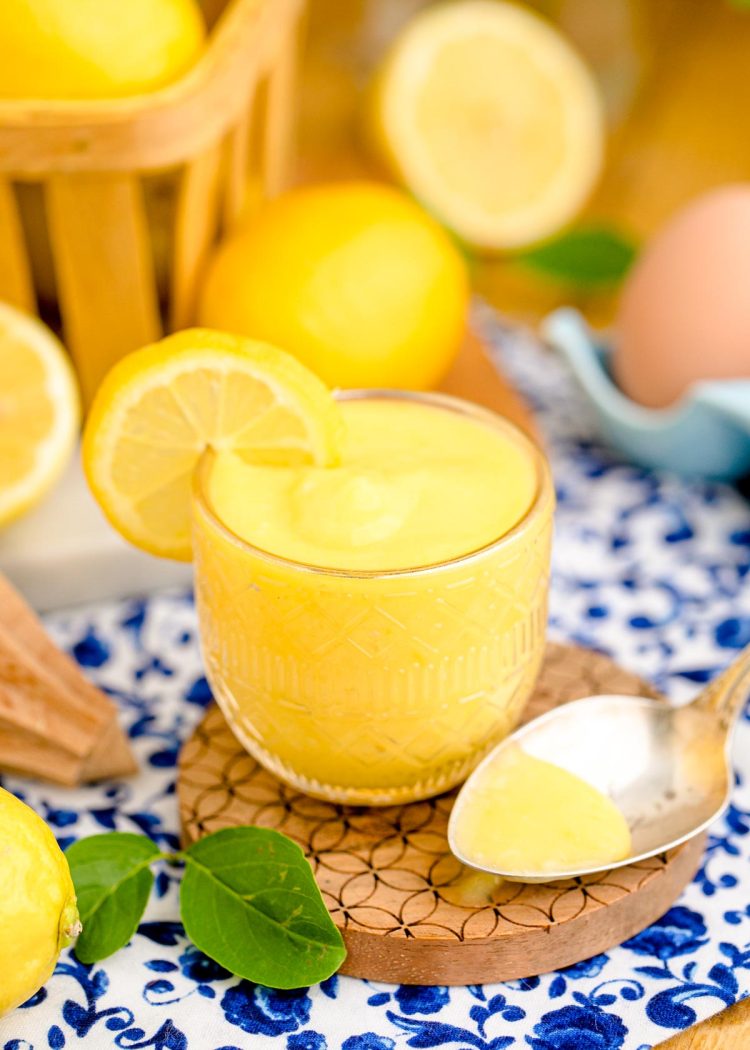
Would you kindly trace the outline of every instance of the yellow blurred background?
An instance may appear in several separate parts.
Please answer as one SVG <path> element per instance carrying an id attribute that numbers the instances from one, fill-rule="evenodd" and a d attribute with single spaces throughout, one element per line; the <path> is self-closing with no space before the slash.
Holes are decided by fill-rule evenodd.
<path id="1" fill-rule="evenodd" d="M 559 25 L 594 70 L 605 99 L 609 128 L 608 157 L 603 177 L 582 219 L 610 225 L 641 242 L 687 200 L 713 185 L 750 178 L 750 146 L 747 115 L 750 111 L 750 5 L 740 0 L 537 0 L 529 5 Z M 361 144 L 358 118 L 368 76 L 397 30 L 431 0 L 311 0 L 301 74 L 297 181 L 373 173 L 375 167 Z M 609 321 L 614 299 L 613 292 L 564 286 L 507 259 L 474 260 L 475 285 L 500 309 L 531 322 L 561 303 L 574 303 L 596 324 Z"/>

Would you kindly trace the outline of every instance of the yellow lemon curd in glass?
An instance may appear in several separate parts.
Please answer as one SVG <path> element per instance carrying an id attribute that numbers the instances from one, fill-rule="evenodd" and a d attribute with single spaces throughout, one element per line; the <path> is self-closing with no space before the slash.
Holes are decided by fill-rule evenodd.
<path id="1" fill-rule="evenodd" d="M 623 860 L 631 852 L 631 834 L 625 818 L 614 802 L 592 785 L 564 768 L 525 753 L 518 746 L 501 749 L 496 759 L 489 761 L 466 788 L 453 816 L 453 841 L 459 856 L 478 867 L 509 874 L 536 876 L 598 867 Z"/>
<path id="2" fill-rule="evenodd" d="M 340 405 L 344 426 L 340 462 L 328 468 L 250 464 L 227 452 L 206 458 L 198 475 L 194 511 L 196 589 L 206 667 L 213 689 L 239 739 L 267 768 L 308 793 L 342 801 L 382 805 L 438 793 L 460 781 L 486 750 L 513 729 L 535 680 L 543 650 L 553 496 L 544 457 L 514 427 L 490 413 L 447 397 L 394 394 L 344 395 Z"/>
<path id="3" fill-rule="evenodd" d="M 218 456 L 209 481 L 210 498 L 219 516 L 232 531 L 255 546 L 294 561 L 340 569 L 391 570 L 439 562 L 477 549 L 508 532 L 525 514 L 534 498 L 537 481 L 524 446 L 512 437 L 459 414 L 438 410 L 410 400 L 357 399 L 343 402 L 341 408 L 345 426 L 339 464 L 333 467 L 247 466 L 235 455 Z"/>

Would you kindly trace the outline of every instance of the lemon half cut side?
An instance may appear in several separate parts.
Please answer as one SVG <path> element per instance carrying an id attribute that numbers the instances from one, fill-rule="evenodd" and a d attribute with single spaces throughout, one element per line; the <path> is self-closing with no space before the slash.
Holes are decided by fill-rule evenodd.
<path id="1" fill-rule="evenodd" d="M 574 217 L 591 191 L 601 168 L 604 136 L 602 107 L 596 83 L 581 58 L 551 24 L 525 8 L 498 0 L 465 0 L 428 8 L 413 19 L 397 39 L 385 61 L 375 88 L 372 112 L 374 138 L 399 177 L 424 204 L 466 241 L 483 250 L 515 249 L 547 238 Z"/>
<path id="2" fill-rule="evenodd" d="M 56 482 L 70 459 L 77 437 L 80 418 L 79 396 L 71 363 L 62 345 L 43 323 L 5 303 L 0 303 L 0 526 L 19 517 L 42 499 Z"/>
<path id="3" fill-rule="evenodd" d="M 149 553 L 179 560 L 191 560 L 190 507 L 193 473 L 202 454 L 209 449 L 233 452 L 246 462 L 285 465 L 307 463 L 324 466 L 336 461 L 340 423 L 339 409 L 326 385 L 294 358 L 271 345 L 222 332 L 194 328 L 176 334 L 126 356 L 108 373 L 94 400 L 84 432 L 83 461 L 89 485 L 108 519 L 126 539 Z"/>

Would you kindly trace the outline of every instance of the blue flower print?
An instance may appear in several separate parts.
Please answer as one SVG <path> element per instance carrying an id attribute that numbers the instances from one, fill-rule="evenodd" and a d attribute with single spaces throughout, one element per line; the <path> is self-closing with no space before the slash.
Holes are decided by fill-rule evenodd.
<path id="1" fill-rule="evenodd" d="M 592 978 L 598 976 L 609 961 L 609 957 L 605 954 L 600 954 L 571 965 L 563 969 L 565 976 L 573 980 L 584 978 Z"/>
<path id="2" fill-rule="evenodd" d="M 58 1025 L 52 1025 L 48 1031 L 47 1037 L 50 1050 L 61 1050 L 61 1048 L 65 1047 L 65 1038 L 64 1034 Z"/>
<path id="3" fill-rule="evenodd" d="M 0 1027 L 0 1050 L 389 1050 L 643 1050 L 750 994 L 750 706 L 739 724 L 734 757 L 738 775 L 731 807 L 711 829 L 700 871 L 673 910 L 625 945 L 553 973 L 484 986 L 421 989 L 335 976 L 315 988 L 275 993 L 228 975 L 188 943 L 179 915 L 178 873 L 172 865 L 159 866 L 152 910 L 127 949 L 98 965 L 84 965 L 66 948 L 48 984 Z M 588 645 L 643 675 L 679 702 L 715 678 L 750 639 L 750 507 L 733 488 L 637 470 L 601 447 L 561 366 L 478 307 L 488 319 L 484 329 L 511 379 L 537 406 L 559 492 L 550 615 L 554 640 Z M 63 793 L 4 772 L 2 780 L 46 819 L 61 844 L 101 831 L 143 831 L 166 850 L 178 849 L 175 758 L 199 722 L 211 693 L 201 661 L 195 609 L 186 590 L 48 614 L 44 620 L 57 643 L 80 660 L 87 677 L 111 697 L 140 762 L 139 777 L 88 785 Z M 352 903 L 368 908 L 373 866 L 340 855 L 333 826 L 323 818 L 316 839 L 320 869 L 344 874 Z M 397 834 L 381 855 L 384 866 L 398 872 L 401 843 Z M 258 805 L 266 804 L 265 788 L 257 783 L 247 790 Z M 403 836 L 418 836 L 420 818 L 403 825 Z M 593 901 L 609 899 L 596 883 L 586 887 Z M 453 879 L 453 864 L 435 870 L 435 879 Z M 347 809 L 345 818 L 355 830 L 362 815 Z M 309 819 L 316 819 L 320 803 L 309 803 Z"/>
<path id="4" fill-rule="evenodd" d="M 410 1015 L 419 1014 L 430 1014 L 439 1012 L 449 1001 L 449 993 L 447 988 L 439 986 L 432 987 L 426 986 L 404 986 L 399 987 L 395 993 L 395 998 L 404 1014 Z"/>
<path id="5" fill-rule="evenodd" d="M 321 1034 L 314 1031 L 310 1030 L 289 1035 L 287 1042 L 287 1050 L 327 1050 L 327 1045 L 325 1037 Z"/>
<path id="6" fill-rule="evenodd" d="M 184 935 L 184 930 L 181 923 L 173 921 L 149 922 L 141 923 L 138 928 L 138 933 L 157 944 L 164 946 L 175 946 L 178 944 L 180 937 Z"/>
<path id="7" fill-rule="evenodd" d="M 110 647 L 104 639 L 98 636 L 93 627 L 89 627 L 85 635 L 73 645 L 72 651 L 77 661 L 81 666 L 89 668 L 98 668 L 106 664 L 110 656 Z"/>
<path id="8" fill-rule="evenodd" d="M 717 645 L 723 648 L 734 649 L 740 649 L 750 643 L 750 617 L 731 617 L 720 622 L 715 629 L 715 638 Z"/>
<path id="9" fill-rule="evenodd" d="M 199 676 L 192 684 L 185 694 L 185 700 L 200 707 L 206 707 L 211 701 L 213 697 L 206 679 L 204 676 Z"/>
<path id="10" fill-rule="evenodd" d="M 707 931 L 705 923 L 701 915 L 683 906 L 677 906 L 666 912 L 662 918 L 640 933 L 623 943 L 625 947 L 639 954 L 655 957 L 663 961 L 679 956 L 692 953 L 705 943 Z"/>
<path id="11" fill-rule="evenodd" d="M 391 1038 L 379 1036 L 372 1032 L 368 1032 L 360 1035 L 351 1036 L 343 1042 L 341 1050 L 394 1050 L 395 1045 L 395 1041 Z"/>
<path id="12" fill-rule="evenodd" d="M 217 963 L 210 959 L 199 950 L 191 945 L 179 957 L 178 961 L 183 976 L 197 983 L 202 984 L 228 978 L 232 975 Z"/>
<path id="13" fill-rule="evenodd" d="M 311 1000 L 305 991 L 285 991 L 273 990 L 244 981 L 226 991 L 220 1003 L 227 1021 L 252 1034 L 262 1034 L 272 1036 L 296 1031 L 310 1020 Z"/>
<path id="14" fill-rule="evenodd" d="M 526 1041 L 533 1050 L 619 1050 L 627 1034 L 627 1029 L 619 1017 L 592 1006 L 570 1005 L 543 1015 L 540 1022 L 534 1027 L 535 1036 L 526 1036 Z"/>

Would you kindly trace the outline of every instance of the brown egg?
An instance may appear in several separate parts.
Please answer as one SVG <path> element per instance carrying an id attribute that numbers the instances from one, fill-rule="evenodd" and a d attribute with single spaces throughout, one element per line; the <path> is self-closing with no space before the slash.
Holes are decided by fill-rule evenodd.
<path id="1" fill-rule="evenodd" d="M 613 368 L 616 381 L 628 396 L 647 407 L 660 408 L 676 402 L 696 380 L 750 376 L 750 184 L 730 185 L 705 194 L 683 209 L 655 236 L 626 280 L 616 322 L 616 341 Z"/>

